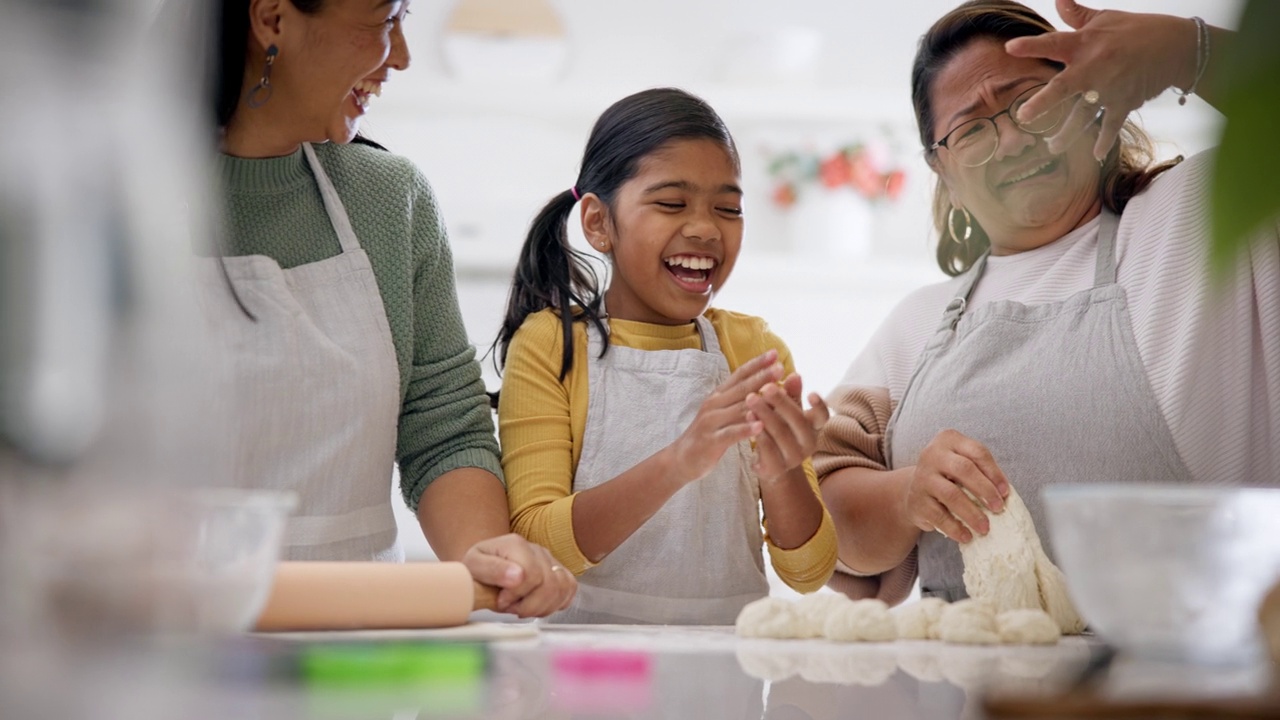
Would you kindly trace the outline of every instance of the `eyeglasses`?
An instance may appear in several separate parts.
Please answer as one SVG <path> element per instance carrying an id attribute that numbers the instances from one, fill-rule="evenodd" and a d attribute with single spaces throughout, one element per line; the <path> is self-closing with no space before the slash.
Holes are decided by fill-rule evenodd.
<path id="1" fill-rule="evenodd" d="M 994 156 L 999 144 L 999 131 L 996 121 L 1001 115 L 1008 114 L 1014 125 L 1024 132 L 1039 135 L 1049 132 L 1061 123 L 1065 113 L 1066 101 L 1061 102 L 1027 123 L 1017 120 L 1018 110 L 1039 90 L 1048 83 L 1044 83 L 1032 87 L 1018 95 L 1007 108 L 991 116 L 971 119 L 953 128 L 941 139 L 931 145 L 929 149 L 935 151 L 941 147 L 947 148 L 959 164 L 968 167 L 979 167 L 990 161 Z"/>

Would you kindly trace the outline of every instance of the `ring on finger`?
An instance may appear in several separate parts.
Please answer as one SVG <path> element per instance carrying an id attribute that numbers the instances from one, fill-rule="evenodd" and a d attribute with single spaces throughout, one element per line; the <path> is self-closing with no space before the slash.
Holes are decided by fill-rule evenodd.
<path id="1" fill-rule="evenodd" d="M 1082 93 L 1081 98 L 1087 105 L 1097 105 L 1100 100 L 1100 94 L 1095 90 L 1090 89 Z"/>

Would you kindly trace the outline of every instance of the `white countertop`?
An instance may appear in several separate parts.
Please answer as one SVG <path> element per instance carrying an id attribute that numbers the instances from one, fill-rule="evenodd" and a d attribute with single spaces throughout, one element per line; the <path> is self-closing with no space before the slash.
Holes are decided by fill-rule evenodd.
<path id="1" fill-rule="evenodd" d="M 316 644 L 257 635 L 220 644 L 188 644 L 140 653 L 114 648 L 99 654 L 81 647 L 61 653 L 49 645 L 0 648 L 0 704 L 5 720 L 51 717 L 145 720 L 153 718 L 363 718 L 391 720 L 438 717 L 524 719 L 598 717 L 629 718 L 960 718 L 978 717 L 983 688 L 1033 694 L 1055 691 L 1076 676 L 1099 644 L 1088 638 L 1065 638 L 1057 646 L 968 647 L 929 641 L 847 644 L 816 640 L 739 639 L 726 627 L 544 626 L 533 636 L 493 642 L 487 646 L 488 670 L 481 675 L 438 682 L 318 683 L 301 670 Z M 1257 692 L 1265 685 L 1267 668 L 1181 669 L 1141 663 L 1119 669 L 1116 693 L 1216 695 Z M 594 658 L 622 659 L 628 672 L 567 670 L 565 660 L 592 663 Z M 333 642 L 368 649 L 335 632 Z"/>

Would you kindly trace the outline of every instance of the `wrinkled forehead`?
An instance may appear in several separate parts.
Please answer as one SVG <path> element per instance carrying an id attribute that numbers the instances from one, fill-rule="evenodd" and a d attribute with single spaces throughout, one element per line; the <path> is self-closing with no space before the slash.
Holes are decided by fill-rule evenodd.
<path id="1" fill-rule="evenodd" d="M 933 112 L 932 134 L 936 137 L 965 119 L 990 115 L 1004 108 L 1018 94 L 1030 86 L 1048 81 L 1058 72 L 1057 67 L 1041 59 L 1012 57 L 1005 52 L 1003 41 L 988 37 L 975 39 L 952 55 L 935 77 L 930 89 L 930 100 Z"/>

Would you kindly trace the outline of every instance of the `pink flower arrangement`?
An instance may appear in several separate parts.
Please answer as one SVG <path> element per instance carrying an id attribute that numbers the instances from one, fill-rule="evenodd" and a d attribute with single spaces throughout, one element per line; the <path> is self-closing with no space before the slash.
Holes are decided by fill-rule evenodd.
<path id="1" fill-rule="evenodd" d="M 876 158 L 864 143 L 855 143 L 840 148 L 833 153 L 825 155 L 810 152 L 788 151 L 770 158 L 768 172 L 775 184 L 771 196 L 776 204 L 784 208 L 790 207 L 796 202 L 805 186 L 816 183 L 830 190 L 848 187 L 867 200 L 876 201 L 883 199 L 894 201 L 900 196 L 905 179 L 905 171 Z"/>

